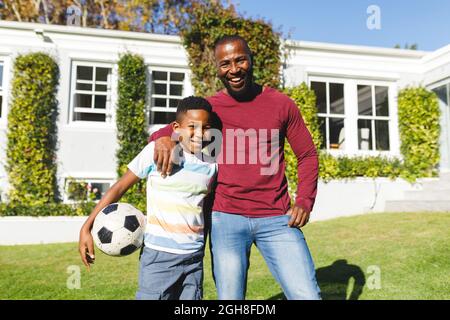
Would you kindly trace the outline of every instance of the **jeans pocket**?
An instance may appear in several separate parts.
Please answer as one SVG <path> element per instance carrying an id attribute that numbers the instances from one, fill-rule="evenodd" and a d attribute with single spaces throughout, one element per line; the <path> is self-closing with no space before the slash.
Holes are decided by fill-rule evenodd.
<path id="1" fill-rule="evenodd" d="M 158 257 L 159 251 L 146 247 L 145 247 L 141 258 L 141 262 L 142 266 L 148 266 L 156 261 Z"/>

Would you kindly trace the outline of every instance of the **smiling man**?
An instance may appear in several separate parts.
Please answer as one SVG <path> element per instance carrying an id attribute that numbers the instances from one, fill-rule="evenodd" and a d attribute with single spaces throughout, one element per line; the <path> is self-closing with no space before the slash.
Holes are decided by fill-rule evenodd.
<path id="1" fill-rule="evenodd" d="M 295 103 L 287 96 L 274 89 L 256 84 L 253 79 L 252 54 L 245 40 L 238 36 L 226 36 L 217 41 L 215 47 L 215 57 L 218 76 L 226 87 L 208 99 L 222 124 L 222 145 L 213 208 L 211 215 L 211 249 L 213 264 L 213 273 L 219 299 L 245 299 L 250 250 L 253 243 L 259 249 L 273 275 L 282 288 L 287 299 L 320 299 L 320 291 L 316 280 L 314 264 L 301 229 L 308 221 L 317 193 L 318 163 L 316 150 L 309 132 Z M 151 139 L 156 140 L 154 159 L 163 175 L 171 174 L 174 143 L 171 138 L 172 131 L 169 125 L 152 135 Z M 286 137 L 298 159 L 298 191 L 294 204 L 291 208 L 285 171 L 284 154 L 284 141 Z M 271 146 L 270 158 L 277 170 L 265 171 L 267 163 L 264 159 L 267 155 L 266 145 Z M 244 142 L 235 146 L 235 139 L 244 136 Z M 256 148 L 259 152 L 255 162 L 251 160 Z M 256 144 L 246 143 L 248 137 L 255 138 Z M 235 161 L 239 157 L 246 161 Z"/>

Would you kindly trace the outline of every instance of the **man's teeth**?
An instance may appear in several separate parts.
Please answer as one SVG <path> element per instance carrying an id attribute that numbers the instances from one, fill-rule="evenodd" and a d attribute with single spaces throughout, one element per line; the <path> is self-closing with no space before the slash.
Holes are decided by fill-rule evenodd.
<path id="1" fill-rule="evenodd" d="M 229 80 L 232 82 L 238 82 L 242 80 L 242 78 L 233 78 Z"/>

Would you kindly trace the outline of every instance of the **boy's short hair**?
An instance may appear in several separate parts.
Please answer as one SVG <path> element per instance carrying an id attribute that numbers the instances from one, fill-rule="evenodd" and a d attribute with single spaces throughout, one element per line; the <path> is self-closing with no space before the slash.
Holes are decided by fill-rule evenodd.
<path id="1" fill-rule="evenodd" d="M 212 110 L 212 107 L 210 103 L 204 98 L 195 96 L 189 96 L 179 101 L 176 113 L 176 121 L 180 122 L 181 121 L 188 110 L 204 110 L 211 114 Z"/>

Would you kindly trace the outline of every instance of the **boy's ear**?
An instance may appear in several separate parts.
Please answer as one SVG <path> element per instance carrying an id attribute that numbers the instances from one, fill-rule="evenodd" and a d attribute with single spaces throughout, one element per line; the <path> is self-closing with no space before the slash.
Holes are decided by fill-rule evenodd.
<path id="1" fill-rule="evenodd" d="M 177 121 L 173 121 L 171 124 L 173 130 L 176 131 L 181 127 L 180 125 Z"/>

